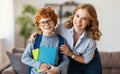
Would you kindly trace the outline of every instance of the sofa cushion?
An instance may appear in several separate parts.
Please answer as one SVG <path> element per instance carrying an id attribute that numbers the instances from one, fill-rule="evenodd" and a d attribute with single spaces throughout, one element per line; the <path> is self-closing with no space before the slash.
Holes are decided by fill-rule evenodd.
<path id="1" fill-rule="evenodd" d="M 120 69 L 118 68 L 119 69 L 114 68 L 112 69 L 111 70 L 111 74 L 120 74 Z M 110 74 L 110 73 L 109 72 L 109 74 Z"/>
<path id="2" fill-rule="evenodd" d="M 16 74 L 12 67 L 11 66 L 9 67 L 2 72 L 2 74 Z"/>
<path id="3" fill-rule="evenodd" d="M 11 65 L 16 72 L 18 74 L 27 74 L 27 65 L 23 64 L 21 61 L 21 55 L 23 54 L 13 54 L 7 51 L 8 52 L 6 52 L 8 56 L 11 63 Z"/>
<path id="4" fill-rule="evenodd" d="M 111 52 L 100 52 L 101 61 L 102 65 L 102 68 L 111 68 L 112 61 L 110 61 L 111 59 L 111 54 L 112 56 Z"/>
<path id="5" fill-rule="evenodd" d="M 112 52 L 111 55 L 112 53 L 110 60 L 111 61 L 112 61 L 111 67 L 114 68 L 120 68 L 120 52 Z"/>
<path id="6" fill-rule="evenodd" d="M 2 70 L 3 71 L 10 66 L 10 62 L 8 61 L 6 62 L 4 62 L 4 63 L 0 65 L 0 74 L 2 74 Z"/>
<path id="7" fill-rule="evenodd" d="M 111 74 L 111 68 L 102 68 L 102 74 Z"/>
<path id="8" fill-rule="evenodd" d="M 120 68 L 120 52 L 100 52 L 101 60 L 103 69 L 104 68 L 111 68 L 112 69 L 113 68 L 117 68 L 115 69 Z"/>
<path id="9" fill-rule="evenodd" d="M 24 52 L 24 48 L 13 48 L 12 53 L 18 53 L 22 54 Z"/>

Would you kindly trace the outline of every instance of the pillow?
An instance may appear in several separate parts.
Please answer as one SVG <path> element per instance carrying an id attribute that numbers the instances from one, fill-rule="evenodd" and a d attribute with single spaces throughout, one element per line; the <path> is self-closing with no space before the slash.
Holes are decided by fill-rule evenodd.
<path id="1" fill-rule="evenodd" d="M 13 54 L 7 51 L 7 53 L 6 51 L 7 55 L 9 58 L 11 65 L 16 72 L 18 74 L 27 74 L 27 65 L 23 64 L 21 61 L 21 55 L 23 54 Z"/>

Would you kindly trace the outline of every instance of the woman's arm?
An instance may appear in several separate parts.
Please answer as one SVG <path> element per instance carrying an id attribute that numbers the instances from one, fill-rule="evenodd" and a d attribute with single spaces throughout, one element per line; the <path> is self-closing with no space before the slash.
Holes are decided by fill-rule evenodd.
<path id="1" fill-rule="evenodd" d="M 90 62 L 94 56 L 94 52 L 96 48 L 96 42 L 92 40 L 91 40 L 88 45 L 87 49 L 85 51 L 82 55 L 77 55 L 71 51 L 67 45 L 64 45 L 60 46 L 61 53 L 65 54 L 66 55 L 79 62 L 85 64 Z"/>

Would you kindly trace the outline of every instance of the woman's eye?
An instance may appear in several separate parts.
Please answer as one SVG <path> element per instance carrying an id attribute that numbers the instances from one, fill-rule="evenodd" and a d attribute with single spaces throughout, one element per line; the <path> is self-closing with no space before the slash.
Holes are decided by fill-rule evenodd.
<path id="1" fill-rule="evenodd" d="M 85 18 L 83 18 L 83 20 L 88 20 Z"/>
<path id="2" fill-rule="evenodd" d="M 79 17 L 79 15 L 76 15 L 76 17 Z"/>
<path id="3" fill-rule="evenodd" d="M 84 20 L 88 20 L 88 18 L 81 18 Z"/>

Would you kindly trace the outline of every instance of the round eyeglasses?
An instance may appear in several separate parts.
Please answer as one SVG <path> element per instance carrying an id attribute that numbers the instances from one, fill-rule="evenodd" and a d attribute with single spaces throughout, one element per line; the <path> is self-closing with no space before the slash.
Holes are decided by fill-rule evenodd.
<path id="1" fill-rule="evenodd" d="M 50 19 L 45 21 L 40 21 L 40 25 L 43 26 L 47 24 L 49 24 L 49 26 L 52 22 L 52 20 Z"/>

